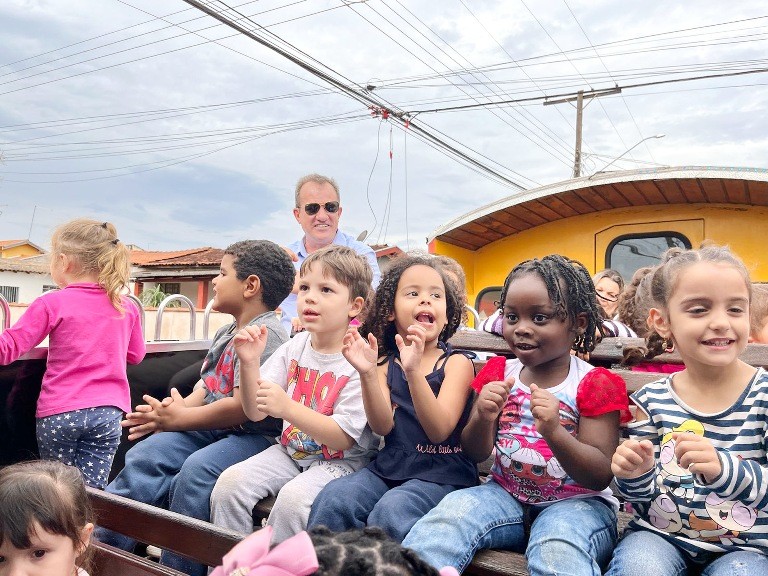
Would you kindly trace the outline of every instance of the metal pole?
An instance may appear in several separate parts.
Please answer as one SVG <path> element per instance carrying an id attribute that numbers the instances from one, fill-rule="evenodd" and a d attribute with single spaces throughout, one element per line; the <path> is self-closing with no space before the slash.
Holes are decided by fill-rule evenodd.
<path id="1" fill-rule="evenodd" d="M 576 135 L 575 152 L 573 173 L 573 177 L 576 178 L 580 176 L 581 158 L 582 134 L 583 99 L 584 92 L 580 90 L 577 94 L 576 115 Z"/>

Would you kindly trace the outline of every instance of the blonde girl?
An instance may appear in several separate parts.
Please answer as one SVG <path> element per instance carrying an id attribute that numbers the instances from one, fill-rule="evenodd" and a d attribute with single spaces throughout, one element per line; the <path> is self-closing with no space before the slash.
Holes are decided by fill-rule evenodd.
<path id="1" fill-rule="evenodd" d="M 81 475 L 78 470 L 55 461 L 30 461 L 9 466 L 0 470 L 0 576 L 86 576 L 90 558 L 89 547 L 90 538 L 94 527 L 93 514 Z"/>
<path id="2" fill-rule="evenodd" d="M 648 347 L 651 354 L 673 342 L 685 365 L 685 369 L 642 388 L 631 397 L 637 408 L 636 421 L 629 424 L 630 438 L 618 447 L 611 462 L 619 490 L 633 505 L 635 515 L 614 554 L 607 574 L 628 576 L 764 574 L 768 573 L 768 394 L 768 376 L 763 369 L 755 369 L 739 359 L 749 339 L 751 284 L 745 265 L 725 247 L 709 246 L 676 254 L 652 274 L 651 291 L 655 305 L 650 311 L 651 336 L 664 340 L 660 347 Z"/>
<path id="3" fill-rule="evenodd" d="M 128 249 L 120 242 L 113 224 L 78 218 L 59 227 L 53 235 L 50 269 L 54 282 L 62 289 L 45 293 L 32 302 L 14 326 L 0 334 L 0 364 L 9 364 L 49 337 L 47 365 L 36 410 L 36 429 L 39 452 L 42 459 L 55 459 L 80 468 L 88 485 L 99 488 L 106 486 L 112 461 L 120 439 L 122 414 L 130 410 L 129 386 L 126 374 L 126 363 L 136 364 L 144 358 L 145 348 L 138 309 L 120 293 L 127 287 L 129 276 Z"/>

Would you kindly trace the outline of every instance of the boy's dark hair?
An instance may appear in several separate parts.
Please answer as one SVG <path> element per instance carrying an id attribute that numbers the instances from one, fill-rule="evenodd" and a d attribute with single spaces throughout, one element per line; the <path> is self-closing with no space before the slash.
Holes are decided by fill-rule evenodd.
<path id="1" fill-rule="evenodd" d="M 331 277 L 349 289 L 351 301 L 358 297 L 367 298 L 371 290 L 371 285 L 373 277 L 373 273 L 369 264 L 365 257 L 358 254 L 351 248 L 339 245 L 332 245 L 320 249 L 310 254 L 301 264 L 300 275 L 302 276 L 318 262 L 323 266 L 323 276 Z"/>
<path id="2" fill-rule="evenodd" d="M 36 521 L 45 531 L 71 539 L 76 548 L 82 545 L 81 532 L 85 525 L 94 521 L 94 516 L 81 473 L 78 469 L 56 461 L 38 460 L 14 464 L 0 469 L 0 546 L 8 539 L 14 548 L 25 549 L 30 547 L 33 525 Z M 80 558 L 80 566 L 87 571 L 90 560 L 90 547 L 86 547 Z"/>
<path id="3" fill-rule="evenodd" d="M 397 257 L 392 260 L 389 267 L 382 277 L 375 294 L 372 306 L 366 316 L 360 331 L 363 336 L 372 333 L 377 338 L 379 345 L 379 355 L 384 356 L 390 353 L 396 353 L 398 349 L 395 342 L 395 336 L 397 332 L 394 321 L 388 319 L 394 312 L 395 297 L 400 279 L 405 270 L 416 265 L 423 265 L 435 269 L 442 279 L 445 289 L 447 324 L 439 336 L 439 341 L 444 342 L 454 335 L 461 323 L 464 311 L 464 303 L 460 298 L 455 282 L 446 276 L 441 263 L 429 255 L 420 255 L 406 254 Z"/>
<path id="4" fill-rule="evenodd" d="M 284 249 L 269 240 L 244 240 L 232 244 L 225 249 L 224 253 L 230 255 L 234 258 L 234 266 L 238 280 L 244 280 L 252 274 L 260 278 L 262 289 L 262 300 L 267 308 L 274 310 L 290 294 L 293 287 L 295 276 L 295 269 L 291 260 Z"/>
<path id="5" fill-rule="evenodd" d="M 394 541 L 380 528 L 371 527 L 335 533 L 324 527 L 311 528 L 308 532 L 315 548 L 319 566 L 314 576 L 375 576 L 384 575 L 388 576 L 407 575 L 439 576 L 439 572 L 419 557 L 416 553 Z"/>
<path id="6" fill-rule="evenodd" d="M 596 343 L 596 332 L 603 334 L 601 310 L 596 298 L 594 284 L 588 270 L 579 262 L 556 254 L 525 261 L 514 267 L 505 280 L 501 294 L 499 307 L 503 309 L 511 282 L 517 278 L 532 273 L 538 274 L 545 284 L 556 314 L 561 320 L 567 320 L 572 328 L 576 326 L 578 314 L 586 314 L 587 326 L 583 334 L 577 334 L 572 348 L 579 353 L 592 352 Z"/>

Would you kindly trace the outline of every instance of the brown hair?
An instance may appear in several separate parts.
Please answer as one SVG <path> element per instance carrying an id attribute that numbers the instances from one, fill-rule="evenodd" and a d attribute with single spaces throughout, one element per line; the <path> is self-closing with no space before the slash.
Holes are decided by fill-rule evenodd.
<path id="1" fill-rule="evenodd" d="M 82 218 L 70 221 L 58 227 L 52 236 L 52 251 L 54 258 L 59 254 L 65 254 L 79 265 L 82 274 L 97 274 L 98 283 L 107 293 L 113 306 L 120 312 L 124 311 L 121 294 L 128 284 L 130 276 L 130 261 L 128 249 L 118 238 L 115 226 L 111 223 Z"/>
<path id="2" fill-rule="evenodd" d="M 350 302 L 359 296 L 366 299 L 370 292 L 373 275 L 371 268 L 366 258 L 358 254 L 352 249 L 345 246 L 331 245 L 311 253 L 302 263 L 300 269 L 300 276 L 304 276 L 316 263 L 322 264 L 323 276 L 330 276 L 350 290 Z"/>
<path id="3" fill-rule="evenodd" d="M 768 284 L 752 284 L 752 298 L 750 302 L 750 333 L 754 338 L 763 329 L 768 319 Z"/>
<path id="4" fill-rule="evenodd" d="M 68 537 L 78 551 L 82 549 L 77 564 L 88 572 L 92 551 L 81 539 L 82 528 L 95 520 L 81 472 L 77 469 L 57 461 L 37 460 L 19 463 L 0 469 L 0 545 L 8 538 L 15 548 L 25 549 L 30 547 L 35 522 L 46 532 Z"/>
<path id="5" fill-rule="evenodd" d="M 449 280 L 456 278 L 455 288 L 459 299 L 462 305 L 462 322 L 466 322 L 467 318 L 467 311 L 465 305 L 467 303 L 466 280 L 466 275 L 461 265 L 454 259 L 450 257 L 442 255 L 438 255 L 433 257 L 435 261 L 439 264 L 444 271 L 448 273 Z"/>
<path id="6" fill-rule="evenodd" d="M 647 322 L 650 308 L 654 305 L 650 291 L 650 282 L 656 267 L 642 267 L 635 272 L 629 284 L 627 284 L 619 297 L 617 312 L 619 320 L 628 326 L 641 337 L 645 337 L 649 330 Z"/>

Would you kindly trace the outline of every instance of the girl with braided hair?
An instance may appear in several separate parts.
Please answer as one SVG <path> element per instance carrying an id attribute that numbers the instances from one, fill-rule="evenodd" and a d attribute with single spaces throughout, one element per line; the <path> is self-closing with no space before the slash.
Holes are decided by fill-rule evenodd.
<path id="1" fill-rule="evenodd" d="M 403 542 L 434 566 L 452 566 L 461 572 L 480 548 L 500 548 L 526 552 L 530 574 L 600 574 L 610 558 L 617 537 L 616 514 L 619 505 L 608 486 L 612 478 L 610 459 L 619 441 L 619 422 L 630 419 L 625 382 L 603 368 L 595 368 L 571 353 L 586 354 L 593 349 L 600 317 L 592 281 L 584 265 L 556 254 L 522 262 L 509 273 L 502 290 L 503 336 L 517 358 L 492 357 L 471 385 L 479 394 L 462 435 L 462 449 L 476 461 L 483 461 L 496 449 L 490 480 L 482 485 L 453 492 L 413 527 Z"/>
<path id="2" fill-rule="evenodd" d="M 82 218 L 59 226 L 52 237 L 51 276 L 61 290 L 47 292 L 33 301 L 14 326 L 0 334 L 0 365 L 11 363 L 48 337 L 49 341 L 46 369 L 36 409 L 36 431 L 40 455 L 43 459 L 58 460 L 81 469 L 87 485 L 101 489 L 106 486 L 112 462 L 120 440 L 122 414 L 131 410 L 126 363 L 138 364 L 145 356 L 145 344 L 138 310 L 122 293 L 129 281 L 129 254 L 112 224 Z"/>
<path id="3" fill-rule="evenodd" d="M 335 531 L 377 525 L 399 543 L 413 525 L 451 491 L 478 484 L 477 466 L 462 452 L 459 437 L 471 410 L 470 383 L 474 374 L 472 360 L 460 353 L 454 353 L 447 341 L 455 332 L 461 320 L 463 305 L 454 282 L 446 278 L 441 264 L 433 258 L 409 255 L 395 260 L 378 285 L 372 310 L 361 328 L 364 337 L 354 328 L 350 328 L 344 338 L 343 354 L 360 373 L 364 407 L 371 429 L 384 438 L 384 447 L 366 468 L 329 482 L 314 500 L 308 523 L 309 527 L 324 525 Z"/>

